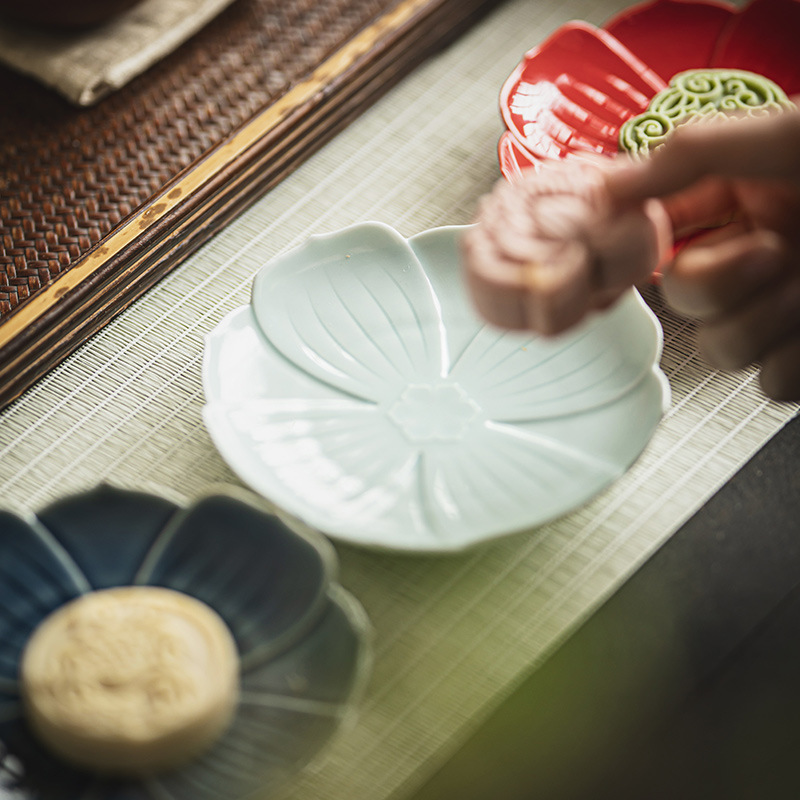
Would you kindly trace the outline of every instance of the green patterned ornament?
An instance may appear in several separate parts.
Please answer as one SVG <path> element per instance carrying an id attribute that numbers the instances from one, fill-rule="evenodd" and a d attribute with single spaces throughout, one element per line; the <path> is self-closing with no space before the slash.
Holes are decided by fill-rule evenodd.
<path id="1" fill-rule="evenodd" d="M 676 128 L 701 118 L 728 117 L 734 113 L 750 117 L 759 116 L 794 107 L 781 88 L 765 77 L 748 71 L 724 69 L 702 69 L 682 72 L 673 77 L 668 88 L 659 93 L 653 98 L 645 112 L 626 121 L 619 131 L 619 149 L 635 156 L 644 157 L 661 145 Z"/>

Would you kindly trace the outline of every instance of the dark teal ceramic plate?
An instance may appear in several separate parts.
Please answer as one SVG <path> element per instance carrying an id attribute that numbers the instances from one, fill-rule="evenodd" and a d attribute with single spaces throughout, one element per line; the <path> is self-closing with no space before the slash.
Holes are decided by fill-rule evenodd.
<path id="1" fill-rule="evenodd" d="M 28 520 L 0 510 L 0 797 L 27 800 L 235 800 L 256 794 L 267 797 L 307 764 L 324 747 L 356 703 L 369 669 L 368 622 L 359 604 L 336 583 L 336 555 L 325 538 L 293 532 L 244 493 L 227 489 L 204 497 L 183 508 L 156 496 L 104 487 L 59 500 Z M 206 755 L 178 770 L 134 781 L 110 781 L 70 768 L 45 751 L 28 731 L 22 713 L 17 676 L 21 652 L 35 626 L 55 608 L 89 591 L 123 585 L 164 586 L 198 598 L 217 611 L 232 631 L 241 658 L 241 696 L 233 724 Z"/>

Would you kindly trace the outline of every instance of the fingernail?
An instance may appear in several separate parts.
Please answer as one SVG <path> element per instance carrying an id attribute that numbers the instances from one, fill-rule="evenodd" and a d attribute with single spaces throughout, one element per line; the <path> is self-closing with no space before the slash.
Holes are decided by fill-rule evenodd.
<path id="1" fill-rule="evenodd" d="M 659 200 L 651 199 L 645 202 L 645 213 L 653 225 L 656 241 L 657 264 L 661 268 L 673 255 L 674 243 L 674 234 L 671 220 L 663 204 Z"/>

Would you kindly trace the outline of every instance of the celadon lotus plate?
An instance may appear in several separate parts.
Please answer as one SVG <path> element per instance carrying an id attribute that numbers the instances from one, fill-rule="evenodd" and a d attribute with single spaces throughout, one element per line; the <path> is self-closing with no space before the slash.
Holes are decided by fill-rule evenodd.
<path id="1" fill-rule="evenodd" d="M 484 324 L 474 312 L 461 278 L 458 248 L 462 227 L 442 227 L 406 239 L 385 224 L 365 223 L 316 237 L 264 266 L 254 279 L 251 303 L 232 311 L 207 337 L 204 365 L 205 424 L 222 456 L 243 481 L 288 514 L 334 538 L 356 544 L 407 551 L 452 552 L 498 536 L 532 528 L 576 508 L 621 476 L 645 448 L 669 401 L 669 386 L 658 366 L 662 340 L 660 325 L 637 293 L 631 291 L 611 311 L 596 315 L 569 334 L 550 339 L 500 330 Z"/>

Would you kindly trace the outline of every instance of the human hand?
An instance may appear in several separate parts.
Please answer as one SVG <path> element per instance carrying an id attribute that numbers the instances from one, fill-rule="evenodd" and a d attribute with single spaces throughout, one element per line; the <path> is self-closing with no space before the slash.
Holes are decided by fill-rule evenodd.
<path id="1" fill-rule="evenodd" d="M 677 237 L 695 234 L 663 270 L 663 288 L 667 301 L 679 312 L 700 319 L 704 324 L 698 335 L 700 350 L 712 365 L 725 369 L 737 369 L 759 362 L 763 390 L 776 400 L 800 400 L 800 110 L 769 117 L 684 126 L 648 160 L 608 172 L 605 184 L 614 204 L 620 209 L 637 207 L 648 198 L 660 197 Z"/>
<path id="2" fill-rule="evenodd" d="M 672 244 L 670 223 L 659 201 L 653 200 L 625 204 L 625 208 L 613 208 L 603 180 L 614 164 L 607 158 L 548 164 L 513 183 L 502 181 L 479 204 L 476 225 L 466 231 L 461 243 L 466 277 L 476 307 L 486 320 L 501 327 L 532 330 L 544 335 L 555 335 L 577 324 L 588 312 L 609 306 L 634 284 L 647 279 Z"/>

